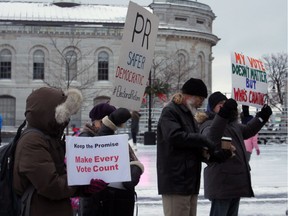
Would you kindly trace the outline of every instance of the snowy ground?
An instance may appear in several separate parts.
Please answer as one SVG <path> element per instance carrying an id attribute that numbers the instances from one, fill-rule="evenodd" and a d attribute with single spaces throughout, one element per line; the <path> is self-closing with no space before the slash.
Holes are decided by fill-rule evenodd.
<path id="1" fill-rule="evenodd" d="M 288 144 L 276 144 L 274 145 L 260 145 L 261 154 L 258 157 L 255 152 L 252 155 L 250 163 L 251 167 L 252 183 L 255 196 L 254 198 L 243 198 L 240 203 L 239 216 L 285 216 L 285 213 L 288 208 L 287 197 L 287 151 Z M 141 176 L 141 181 L 136 188 L 138 196 L 138 216 L 163 216 L 161 198 L 157 193 L 156 160 L 156 146 L 154 145 L 150 146 L 138 144 L 138 148 L 137 155 L 144 165 L 145 167 L 145 173 Z M 209 216 L 210 202 L 203 197 L 203 183 L 202 181 L 198 204 L 198 216 Z"/>

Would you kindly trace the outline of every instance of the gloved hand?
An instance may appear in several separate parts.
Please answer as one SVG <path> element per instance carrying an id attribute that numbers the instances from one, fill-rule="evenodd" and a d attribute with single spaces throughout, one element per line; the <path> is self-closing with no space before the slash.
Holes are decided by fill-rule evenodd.
<path id="1" fill-rule="evenodd" d="M 260 151 L 261 150 L 257 149 L 256 150 L 257 155 L 260 155 Z"/>
<path id="2" fill-rule="evenodd" d="M 223 118 L 224 118 L 228 119 L 231 115 L 233 112 L 237 111 L 237 106 L 238 106 L 236 101 L 233 99 L 231 98 L 229 99 L 225 102 L 223 106 L 220 110 L 218 114 L 220 116 Z"/>
<path id="3" fill-rule="evenodd" d="M 86 193 L 90 193 L 92 194 L 97 193 L 103 190 L 107 187 L 107 185 L 109 184 L 104 181 L 100 179 L 91 179 L 90 184 L 91 185 L 87 185 L 84 190 Z"/>
<path id="4" fill-rule="evenodd" d="M 142 170 L 136 165 L 132 165 L 130 166 L 131 170 L 131 181 L 127 182 L 124 182 L 122 183 L 123 185 L 127 190 L 134 191 L 135 186 L 139 183 L 141 174 L 142 174 Z"/>
<path id="5" fill-rule="evenodd" d="M 249 111 L 249 106 L 245 105 L 242 105 L 242 112 L 244 117 L 246 117 L 250 116 Z"/>
<path id="6" fill-rule="evenodd" d="M 210 154 L 209 162 L 215 162 L 220 163 L 224 162 L 232 156 L 232 152 L 230 150 L 226 149 L 220 149 L 215 151 Z"/>
<path id="7" fill-rule="evenodd" d="M 256 114 L 257 117 L 261 117 L 262 118 L 264 122 L 266 122 L 270 119 L 269 118 L 272 114 L 272 110 L 270 106 L 266 104 L 261 108 L 261 111 Z"/>
<path id="8" fill-rule="evenodd" d="M 131 114 L 129 110 L 125 108 L 118 108 L 118 109 L 111 113 L 108 117 L 116 126 L 121 126 L 121 124 L 125 123 L 127 120 L 131 118 Z"/>

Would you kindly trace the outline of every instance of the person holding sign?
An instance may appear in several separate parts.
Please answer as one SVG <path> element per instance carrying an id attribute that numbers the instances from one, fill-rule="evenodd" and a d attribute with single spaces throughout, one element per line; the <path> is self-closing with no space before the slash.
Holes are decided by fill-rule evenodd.
<path id="1" fill-rule="evenodd" d="M 80 136 L 92 137 L 98 135 L 99 129 L 101 128 L 102 124 L 102 120 L 104 117 L 109 115 L 116 110 L 116 108 L 108 103 L 101 103 L 94 106 L 89 113 L 89 116 L 91 120 L 91 123 L 86 123 L 82 129 L 79 135 Z"/>
<path id="2" fill-rule="evenodd" d="M 187 81 L 183 85 L 180 93 L 175 94 L 170 102 L 163 108 L 157 127 L 157 167 L 158 193 L 162 195 L 163 208 L 165 216 L 196 216 L 197 208 L 197 202 L 200 185 L 202 148 L 207 147 L 209 150 L 213 149 L 213 143 L 204 136 L 199 133 L 199 129 L 196 123 L 194 116 L 198 108 L 202 106 L 203 102 L 207 96 L 207 88 L 202 80 L 192 78 Z"/>
<path id="3" fill-rule="evenodd" d="M 17 194 L 21 196 L 31 188 L 31 197 L 30 216 L 38 216 L 42 215 L 49 216 L 65 216 L 72 215 L 72 207 L 70 201 L 70 197 L 76 196 L 83 193 L 88 194 L 97 192 L 98 188 L 94 186 L 92 178 L 91 185 L 70 187 L 67 180 L 66 164 L 64 163 L 65 153 L 65 140 L 63 140 L 64 130 L 68 125 L 71 115 L 76 114 L 80 108 L 82 103 L 82 95 L 79 90 L 71 88 L 64 92 L 59 89 L 46 87 L 42 87 L 32 92 L 28 97 L 26 101 L 26 107 L 25 116 L 28 123 L 27 127 L 31 131 L 26 133 L 20 138 L 16 148 L 13 175 L 13 185 Z"/>
<path id="4" fill-rule="evenodd" d="M 241 197 L 253 197 L 254 195 L 251 184 L 250 168 L 246 158 L 244 140 L 256 134 L 264 125 L 268 120 L 272 112 L 270 107 L 265 105 L 257 115 L 245 125 L 238 123 L 238 115 L 237 102 L 233 99 L 228 99 L 220 92 L 214 92 L 208 99 L 208 105 L 211 111 L 198 115 L 197 119 L 200 124 L 200 130 L 202 134 L 214 141 L 217 146 L 215 152 L 218 149 L 227 149 L 235 154 L 221 154 L 216 160 L 212 157 L 207 163 L 208 166 L 204 168 L 204 196 L 210 200 L 211 202 L 210 216 L 237 216 Z"/>
<path id="5" fill-rule="evenodd" d="M 144 166 L 138 159 L 129 144 L 127 143 L 129 150 L 131 174 L 131 182 L 125 182 L 111 183 L 104 190 L 99 193 L 87 198 L 87 197 L 80 199 L 80 209 L 79 216 L 99 216 L 103 215 L 108 216 L 120 215 L 127 216 L 133 216 L 134 211 L 135 197 L 135 186 L 137 185 L 144 170 Z M 89 115 L 93 123 L 93 127 L 89 129 L 86 127 L 83 131 L 79 136 L 91 136 L 89 137 L 98 136 L 113 135 L 117 129 L 117 127 L 121 127 L 131 116 L 131 114 L 128 109 L 124 108 L 114 109 L 116 108 L 108 104 L 98 104 L 91 110 Z"/>

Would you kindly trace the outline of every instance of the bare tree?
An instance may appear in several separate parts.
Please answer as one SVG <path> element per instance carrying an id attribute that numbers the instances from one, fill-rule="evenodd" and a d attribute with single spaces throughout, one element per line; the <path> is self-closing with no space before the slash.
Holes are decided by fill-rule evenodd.
<path id="1" fill-rule="evenodd" d="M 56 56 L 54 56 L 49 60 L 52 65 L 48 78 L 43 81 L 49 86 L 59 87 L 63 88 L 64 85 L 67 89 L 70 87 L 76 87 L 82 90 L 86 89 L 94 85 L 94 84 L 97 79 L 96 74 L 90 72 L 90 69 L 95 65 L 96 61 L 94 57 L 91 58 L 92 49 L 88 50 L 86 49 L 82 49 L 87 52 L 80 51 L 81 43 L 82 40 L 77 35 L 73 34 L 71 35 L 73 36 L 68 39 L 66 44 L 63 44 L 63 38 L 60 45 L 57 39 L 50 36 L 51 43 L 56 52 Z"/>
<path id="2" fill-rule="evenodd" d="M 153 60 L 151 70 L 151 85 L 148 85 L 145 92 L 152 95 L 152 101 L 153 106 L 160 101 L 156 98 L 166 95 L 165 99 L 169 98 L 170 93 L 174 93 L 179 91 L 185 81 L 195 68 L 195 64 L 189 64 L 188 55 L 182 54 L 184 53 L 179 50 L 173 53 L 156 53 Z M 160 98 L 161 104 L 163 99 L 164 98 Z"/>
<path id="3" fill-rule="evenodd" d="M 174 53 L 166 55 L 156 56 L 154 58 L 152 67 L 154 76 L 153 75 L 153 79 L 156 79 L 161 80 L 162 83 L 165 83 L 169 84 L 168 93 L 167 91 L 168 94 L 172 92 L 179 91 L 183 84 L 187 79 L 192 70 L 196 67 L 194 64 L 189 64 L 188 57 L 179 51 L 177 51 Z"/>
<path id="4" fill-rule="evenodd" d="M 91 103 L 85 103 L 85 101 L 90 100 L 97 95 L 101 95 L 104 89 L 100 89 L 95 87 L 95 83 L 97 80 L 97 73 L 91 69 L 97 62 L 93 54 L 94 51 L 95 50 L 89 47 L 85 47 L 84 42 L 80 37 L 71 30 L 69 37 L 65 38 L 61 38 L 50 35 L 51 47 L 52 45 L 51 53 L 49 57 L 49 72 L 43 81 L 46 85 L 60 88 L 64 89 L 68 89 L 72 87 L 77 88 L 82 91 L 84 102 L 82 107 L 82 111 L 83 110 L 87 109 L 84 107 Z M 81 125 L 81 112 L 80 110 L 77 114 L 72 116 L 70 124 L 75 124 L 79 126 Z M 66 135 L 70 131 L 68 126 L 66 129 Z"/>
<path id="5" fill-rule="evenodd" d="M 282 109 L 287 109 L 287 92 L 288 64 L 287 59 L 288 61 L 288 57 L 287 53 L 279 53 L 275 54 L 266 55 L 262 56 L 266 71 L 268 75 L 268 87 L 270 91 L 269 94 L 269 101 L 272 106 L 280 110 L 281 111 L 285 111 Z"/>

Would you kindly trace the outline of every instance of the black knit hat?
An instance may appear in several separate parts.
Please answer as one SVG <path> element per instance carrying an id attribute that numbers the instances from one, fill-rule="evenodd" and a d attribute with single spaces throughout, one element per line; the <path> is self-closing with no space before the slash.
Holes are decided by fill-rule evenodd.
<path id="1" fill-rule="evenodd" d="M 100 120 L 104 118 L 107 115 L 109 115 L 116 110 L 116 108 L 107 103 L 100 103 L 93 107 L 94 108 L 90 111 L 89 116 L 90 117 L 92 122 L 96 120 Z"/>
<path id="2" fill-rule="evenodd" d="M 187 81 L 186 81 L 182 87 L 182 93 L 192 95 L 199 96 L 207 98 L 208 92 L 207 93 L 207 88 L 203 81 L 200 79 L 191 78 Z"/>
<path id="3" fill-rule="evenodd" d="M 222 101 L 227 100 L 227 97 L 220 92 L 218 91 L 216 92 L 215 92 L 209 96 L 208 101 L 209 106 L 212 111 L 218 103 Z"/>

